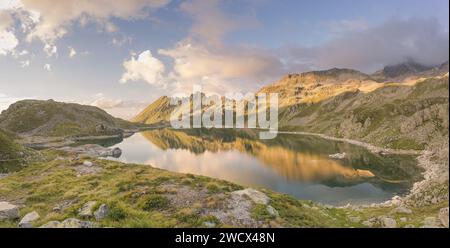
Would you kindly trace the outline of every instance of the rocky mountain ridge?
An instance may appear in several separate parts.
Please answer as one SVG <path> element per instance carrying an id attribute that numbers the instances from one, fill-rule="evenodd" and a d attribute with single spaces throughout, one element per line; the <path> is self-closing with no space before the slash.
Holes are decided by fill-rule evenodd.
<path id="1" fill-rule="evenodd" d="M 135 124 L 113 117 L 100 108 L 71 103 L 64 103 L 51 100 L 44 101 L 38 100 L 24 100 L 12 104 L 8 109 L 3 111 L 0 115 L 0 127 L 13 133 L 23 136 L 65 137 L 70 136 L 105 135 L 116 135 L 122 133 L 124 128 L 132 128 Z"/>

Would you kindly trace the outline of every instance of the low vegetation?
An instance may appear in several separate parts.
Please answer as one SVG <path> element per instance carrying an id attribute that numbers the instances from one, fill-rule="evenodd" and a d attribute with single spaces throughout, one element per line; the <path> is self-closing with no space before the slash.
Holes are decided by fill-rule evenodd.
<path id="1" fill-rule="evenodd" d="M 229 182 L 187 174 L 180 174 L 153 168 L 147 165 L 127 164 L 106 160 L 84 157 L 53 150 L 43 151 L 46 161 L 40 162 L 33 162 L 19 171 L 0 180 L 0 195 L 2 199 L 20 206 L 20 217 L 32 211 L 37 211 L 41 217 L 33 225 L 40 226 L 52 221 L 61 221 L 71 218 L 79 218 L 79 211 L 86 202 L 95 201 L 94 209 L 105 203 L 110 209 L 104 219 L 97 220 L 92 216 L 83 220 L 94 222 L 97 227 L 229 227 L 235 226 L 246 227 L 254 226 L 259 227 L 365 227 L 362 221 L 382 215 L 390 216 L 398 220 L 399 226 L 422 226 L 425 217 L 437 214 L 442 207 L 448 206 L 448 203 L 439 203 L 425 207 L 412 209 L 418 214 L 408 215 L 407 220 L 401 219 L 407 214 L 390 214 L 393 207 L 352 208 L 337 208 L 295 199 L 290 196 L 263 189 L 258 190 L 269 198 L 268 203 L 253 202 L 246 197 L 237 199 L 234 192 L 245 188 Z M 16 227 L 19 219 L 0 221 L 0 227 Z M 86 160 L 92 161 L 94 170 L 87 172 L 80 170 Z M 247 207 L 244 202 L 250 203 Z M 230 205 L 225 204 L 230 200 Z"/>

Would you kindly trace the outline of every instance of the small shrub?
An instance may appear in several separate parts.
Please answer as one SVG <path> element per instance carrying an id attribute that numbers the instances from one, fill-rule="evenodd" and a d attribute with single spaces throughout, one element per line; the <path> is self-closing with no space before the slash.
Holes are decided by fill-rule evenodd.
<path id="1" fill-rule="evenodd" d="M 125 219 L 127 216 L 127 214 L 125 210 L 121 207 L 116 204 L 112 204 L 109 210 L 109 212 L 108 217 L 115 221 L 119 221 Z"/>
<path id="2" fill-rule="evenodd" d="M 206 187 L 210 194 L 211 193 L 216 193 L 220 191 L 220 189 L 217 185 L 213 183 L 208 183 Z"/>
<path id="3" fill-rule="evenodd" d="M 169 201 L 166 197 L 159 195 L 151 195 L 147 197 L 146 197 L 143 202 L 142 205 L 142 209 L 146 211 L 158 210 L 162 210 L 168 207 L 169 203 Z"/>

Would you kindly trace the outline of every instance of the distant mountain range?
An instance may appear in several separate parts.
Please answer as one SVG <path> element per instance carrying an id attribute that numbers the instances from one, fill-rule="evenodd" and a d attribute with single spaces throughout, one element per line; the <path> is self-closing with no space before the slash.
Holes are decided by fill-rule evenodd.
<path id="1" fill-rule="evenodd" d="M 371 75 L 354 70 L 336 68 L 323 71 L 315 71 L 298 74 L 289 74 L 280 80 L 261 89 L 259 93 L 279 93 L 279 121 L 280 129 L 289 130 L 297 130 L 321 133 L 339 137 L 358 139 L 374 144 L 392 148 L 415 149 L 422 149 L 432 143 L 441 143 L 445 140 L 441 137 L 448 137 L 448 84 L 448 61 L 439 66 L 429 67 L 409 61 L 404 63 L 387 67 Z M 149 106 L 133 119 L 133 121 L 146 124 L 167 123 L 174 107 L 169 105 L 169 98 L 165 96 L 160 98 Z"/>
<path id="2" fill-rule="evenodd" d="M 444 144 L 448 137 L 449 117 L 448 107 L 449 101 L 448 62 L 431 68 L 410 61 L 402 64 L 386 67 L 382 70 L 370 75 L 351 69 L 333 69 L 322 71 L 315 71 L 298 74 L 289 74 L 278 81 L 259 90 L 259 93 L 279 93 L 279 129 L 284 130 L 306 131 L 325 134 L 337 137 L 356 139 L 380 146 L 408 149 L 422 149 L 432 144 Z M 52 101 L 24 100 L 13 104 L 0 114 L 0 128 L 16 135 L 52 137 L 112 135 L 120 134 L 123 130 L 146 124 L 168 124 L 170 116 L 175 107 L 170 105 L 170 97 L 163 96 L 151 104 L 133 119 L 133 123 L 116 118 L 96 107 Z"/>

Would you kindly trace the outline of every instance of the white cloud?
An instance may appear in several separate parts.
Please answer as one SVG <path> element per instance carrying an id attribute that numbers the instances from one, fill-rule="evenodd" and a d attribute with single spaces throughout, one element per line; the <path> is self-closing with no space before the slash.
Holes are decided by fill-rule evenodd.
<path id="1" fill-rule="evenodd" d="M 221 84 L 229 86 L 232 88 L 240 88 L 242 89 L 251 88 L 262 81 L 265 82 L 279 76 L 283 70 L 283 64 L 274 56 L 268 51 L 261 49 L 245 47 L 209 48 L 200 44 L 196 44 L 191 40 L 187 39 L 179 43 L 173 48 L 159 51 L 160 54 L 168 56 L 173 59 L 173 66 L 172 77 L 180 86 L 184 83 L 190 84 L 194 83 L 199 84 L 201 83 L 220 86 Z"/>
<path id="2" fill-rule="evenodd" d="M 211 45 L 215 45 L 216 46 L 221 45 L 224 35 L 238 26 L 238 23 L 233 20 L 225 15 L 220 9 L 218 0 L 192 0 L 184 2 L 181 6 L 181 9 L 185 12 L 189 14 L 194 19 L 194 23 L 190 30 L 193 35 L 205 40 Z"/>
<path id="3" fill-rule="evenodd" d="M 390 65 L 400 63 L 410 59 L 422 64 L 429 65 L 436 65 L 448 60 L 449 48 L 449 32 L 443 28 L 436 19 L 411 18 L 409 19 L 390 19 L 379 25 L 373 26 L 348 29 L 341 32 L 328 42 L 326 44 L 315 47 L 296 47 L 287 49 L 282 56 L 293 66 L 296 60 L 300 59 L 306 63 L 320 68 L 341 67 L 347 67 L 362 70 L 368 72 L 372 72 L 386 65 Z"/>
<path id="4" fill-rule="evenodd" d="M 4 30 L 0 30 L 0 55 L 6 55 L 14 50 L 17 46 L 19 42 L 18 41 L 18 40 L 12 32 Z"/>
<path id="5" fill-rule="evenodd" d="M 122 35 L 124 36 L 119 37 L 115 37 L 112 39 L 112 43 L 114 46 L 118 46 L 119 47 L 127 44 L 131 44 L 132 42 L 132 38 L 128 36 Z"/>
<path id="6" fill-rule="evenodd" d="M 53 71 L 52 70 L 52 68 L 50 64 L 45 64 L 44 66 L 44 70 L 48 71 L 49 72 Z"/>
<path id="7" fill-rule="evenodd" d="M 362 31 L 368 28 L 369 27 L 366 21 L 362 20 L 337 20 L 339 21 L 334 21 L 330 22 L 328 26 L 330 27 L 331 31 L 332 32 L 336 34 L 340 34 L 344 32 L 355 31 Z"/>
<path id="8" fill-rule="evenodd" d="M 89 105 L 95 106 L 103 109 L 114 116 L 119 117 L 125 119 L 130 119 L 137 115 L 141 110 L 148 106 L 148 102 L 128 101 L 110 98 L 106 96 L 102 93 L 95 94 L 96 99 L 88 104 Z"/>
<path id="9" fill-rule="evenodd" d="M 19 58 L 27 55 L 30 53 L 26 50 L 19 51 L 15 50 L 11 52 L 13 53 L 12 54 L 14 58 Z"/>
<path id="10" fill-rule="evenodd" d="M 9 12 L 5 11 L 0 9 L 0 30 L 4 30 L 8 28 L 12 25 L 13 21 L 13 20 Z"/>
<path id="11" fill-rule="evenodd" d="M 28 35 L 28 39 L 38 38 L 46 43 L 54 43 L 56 39 L 60 38 L 68 33 L 72 24 L 78 22 L 83 25 L 89 22 L 94 22 L 103 27 L 105 31 L 112 32 L 116 30 L 116 26 L 109 19 L 113 17 L 122 19 L 145 18 L 149 13 L 142 10 L 147 9 L 156 9 L 166 5 L 170 0 L 139 0 L 117 1 L 93 0 L 42 0 L 38 1 L 34 0 L 22 0 L 22 9 L 39 13 L 39 21 L 34 27 Z"/>
<path id="12" fill-rule="evenodd" d="M 2 55 L 4 56 L 8 54 L 8 53 L 12 53 L 17 46 L 19 42 L 14 33 L 10 30 L 12 23 L 13 25 L 13 21 L 9 12 L 5 10 L 4 9 L 9 6 L 4 3 L 3 2 L 1 6 L 0 4 L 0 56 Z"/>
<path id="13" fill-rule="evenodd" d="M 21 7 L 22 5 L 20 0 L 4 0 L 0 1 L 0 10 L 6 10 L 15 9 Z"/>
<path id="14" fill-rule="evenodd" d="M 105 109 L 116 108 L 114 107 L 119 107 L 124 103 L 122 102 L 124 101 L 120 100 L 109 99 L 105 97 L 100 97 L 102 98 L 97 99 L 91 103 L 91 105 Z"/>
<path id="15" fill-rule="evenodd" d="M 46 53 L 47 57 L 57 56 L 57 52 L 58 50 L 56 45 L 51 45 L 53 44 L 46 43 L 43 49 L 44 52 Z"/>
<path id="16" fill-rule="evenodd" d="M 224 12 L 228 2 L 215 0 L 187 0 L 180 5 L 180 9 L 194 20 L 187 36 L 173 47 L 159 50 L 159 54 L 167 56 L 172 59 L 168 80 L 173 90 L 189 90 L 193 84 L 202 84 L 205 91 L 214 91 L 219 92 L 241 90 L 254 90 L 258 84 L 267 82 L 279 76 L 283 69 L 283 63 L 269 50 L 241 45 L 230 45 L 223 42 L 227 35 L 236 30 L 255 27 L 260 24 L 252 13 L 240 14 Z"/>
<path id="17" fill-rule="evenodd" d="M 147 84 L 164 86 L 163 75 L 165 68 L 164 64 L 158 59 L 153 56 L 150 50 L 146 50 L 141 53 L 137 58 L 133 54 L 130 60 L 123 62 L 123 66 L 125 70 L 120 80 L 121 83 L 126 83 L 132 81 L 139 81 L 141 80 L 149 83 Z"/>
<path id="18" fill-rule="evenodd" d="M 76 50 L 72 47 L 67 48 L 69 49 L 69 57 L 72 58 L 76 56 L 77 54 Z"/>
<path id="19" fill-rule="evenodd" d="M 21 61 L 21 67 L 24 68 L 25 68 L 30 66 L 30 60 L 24 60 L 26 61 Z"/>

